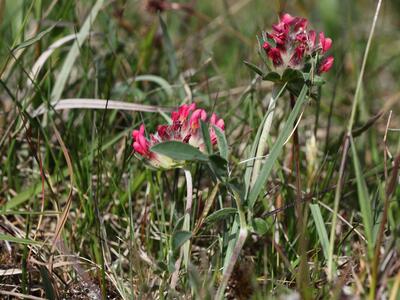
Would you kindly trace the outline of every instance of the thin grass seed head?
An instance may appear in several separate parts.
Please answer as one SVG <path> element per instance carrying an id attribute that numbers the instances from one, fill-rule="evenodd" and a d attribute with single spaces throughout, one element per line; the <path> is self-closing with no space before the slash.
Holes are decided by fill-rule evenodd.
<path id="1" fill-rule="evenodd" d="M 287 68 L 296 69 L 302 71 L 307 63 L 312 59 L 316 59 L 317 67 L 317 73 L 320 74 L 329 71 L 333 65 L 334 57 L 325 55 L 332 45 L 332 39 L 328 38 L 322 31 L 318 35 L 318 43 L 317 40 L 317 33 L 313 30 L 308 30 L 308 20 L 300 17 L 294 17 L 289 14 L 283 14 L 280 18 L 279 23 L 272 25 L 272 32 L 265 34 L 262 46 L 267 56 L 271 61 L 274 67 L 277 71 L 282 72 Z"/>
<path id="2" fill-rule="evenodd" d="M 178 110 L 171 113 L 172 124 L 168 124 L 158 125 L 156 132 L 150 135 L 147 139 L 145 135 L 145 125 L 143 124 L 137 129 L 132 132 L 133 142 L 132 146 L 137 157 L 145 160 L 152 167 L 163 169 L 169 169 L 181 167 L 185 164 L 185 161 L 178 161 L 161 154 L 153 152 L 150 149 L 157 144 L 168 141 L 177 141 L 189 144 L 205 153 L 205 145 L 200 126 L 200 120 L 204 122 L 208 125 L 211 143 L 215 145 L 217 141 L 216 132 L 215 134 L 214 125 L 224 131 L 224 120 L 217 117 L 215 113 L 208 117 L 207 112 L 203 109 L 196 108 L 196 103 L 191 104 L 185 104 L 179 107 Z"/>

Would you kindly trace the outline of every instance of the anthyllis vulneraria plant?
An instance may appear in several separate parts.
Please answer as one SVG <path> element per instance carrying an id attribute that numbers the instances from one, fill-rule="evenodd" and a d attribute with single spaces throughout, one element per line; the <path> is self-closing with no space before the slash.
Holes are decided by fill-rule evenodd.
<path id="1" fill-rule="evenodd" d="M 269 102 L 268 111 L 263 121 L 264 127 L 261 133 L 254 161 L 250 161 L 248 164 L 253 165 L 251 179 L 249 183 L 251 187 L 255 184 L 255 180 L 258 176 L 261 165 L 260 159 L 264 156 L 265 148 L 274 114 L 275 107 L 277 99 L 288 89 L 290 96 L 293 109 L 302 89 L 305 96 L 318 97 L 313 92 L 315 87 L 321 86 L 324 82 L 320 75 L 328 71 L 332 68 L 334 61 L 333 56 L 326 55 L 332 44 L 332 39 L 325 36 L 324 32 L 318 32 L 308 29 L 308 20 L 304 18 L 292 16 L 286 13 L 281 16 L 279 22 L 272 26 L 272 32 L 263 32 L 259 42 L 260 54 L 266 65 L 267 71 L 249 62 L 244 62 L 247 66 L 261 76 L 262 80 L 272 81 L 274 84 L 271 97 Z"/>
<path id="2" fill-rule="evenodd" d="M 318 98 L 318 89 L 324 82 L 320 75 L 330 70 L 333 66 L 334 58 L 326 54 L 332 45 L 332 40 L 326 37 L 323 32 L 318 33 L 308 29 L 308 20 L 304 18 L 294 17 L 288 14 L 282 14 L 277 24 L 272 25 L 272 31 L 268 33 L 263 32 L 259 42 L 259 52 L 268 70 L 248 62 L 244 63 L 259 75 L 262 80 L 273 81 L 273 85 L 267 111 L 258 130 L 249 158 L 246 165 L 244 201 L 248 215 L 247 220 L 253 223 L 253 208 L 267 180 L 280 153 L 290 137 L 293 137 L 293 161 L 295 166 L 291 172 L 295 174 L 297 198 L 296 202 L 297 228 L 299 236 L 299 246 L 300 262 L 297 277 L 298 288 L 301 293 L 307 294 L 307 280 L 308 276 L 307 257 L 304 233 L 305 223 L 302 217 L 308 215 L 303 212 L 302 199 L 300 164 L 299 137 L 297 131 L 297 125 L 301 117 L 304 104 L 308 98 Z M 285 125 L 266 156 L 265 155 L 277 100 L 287 91 L 289 92 L 291 109 Z M 234 251 L 238 251 L 243 246 L 243 242 L 238 237 Z"/>
<path id="3" fill-rule="evenodd" d="M 224 120 L 217 117 L 215 113 L 208 117 L 207 112 L 203 109 L 196 108 L 196 103 L 181 105 L 178 110 L 171 113 L 171 124 L 167 124 L 159 125 L 155 133 L 149 135 L 147 139 L 145 135 L 145 127 L 143 123 L 139 129 L 132 132 L 133 142 L 132 146 L 137 157 L 142 159 L 150 166 L 155 169 L 167 170 L 177 168 L 182 168 L 185 174 L 187 190 L 187 198 L 182 231 L 177 232 L 171 239 L 171 246 L 170 265 L 174 265 L 174 270 L 171 276 L 170 283 L 171 288 L 174 290 L 178 281 L 178 276 L 182 258 L 184 259 L 184 263 L 186 270 L 189 264 L 190 246 L 190 239 L 192 235 L 190 218 L 191 214 L 193 187 L 191 174 L 187 166 L 190 162 L 197 161 L 209 164 L 212 170 L 216 170 L 215 158 L 218 162 L 222 162 L 222 169 L 226 167 L 227 150 L 226 140 L 224 134 Z M 221 155 L 226 156 L 223 158 L 213 154 L 213 147 L 218 141 Z M 175 261 L 173 253 L 180 248 L 180 252 L 179 256 Z M 217 169 L 214 174 L 221 174 Z M 225 145 L 221 147 L 221 142 Z"/>

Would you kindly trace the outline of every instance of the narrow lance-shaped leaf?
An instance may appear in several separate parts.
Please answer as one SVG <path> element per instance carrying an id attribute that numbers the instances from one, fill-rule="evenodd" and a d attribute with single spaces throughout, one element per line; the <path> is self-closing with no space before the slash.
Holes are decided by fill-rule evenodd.
<path id="1" fill-rule="evenodd" d="M 245 61 L 244 60 L 244 64 L 250 69 L 262 77 L 264 76 L 264 72 L 257 66 L 252 63 Z"/>
<path id="2" fill-rule="evenodd" d="M 54 24 L 54 25 L 41 32 L 34 37 L 27 40 L 21 43 L 15 47 L 12 51 L 15 51 L 20 49 L 25 48 L 39 41 L 40 40 L 52 30 L 57 24 Z"/>
<path id="3" fill-rule="evenodd" d="M 286 83 L 285 85 L 280 86 L 280 90 L 277 85 L 271 96 L 268 110 L 263 119 L 259 127 L 258 127 L 256 135 L 252 145 L 249 157 L 250 159 L 246 164 L 246 169 L 245 173 L 244 180 L 246 187 L 246 199 L 249 192 L 250 185 L 253 181 L 254 172 L 254 168 L 256 167 L 257 162 L 255 161 L 257 154 L 259 150 L 259 146 L 263 135 L 268 136 L 263 139 L 267 140 L 269 133 L 269 129 L 265 128 L 265 126 L 271 127 L 267 123 L 271 124 L 273 119 L 274 110 L 276 103 L 277 99 L 281 96 L 284 91 L 286 87 Z M 264 131 L 267 130 L 267 132 Z"/>
<path id="4" fill-rule="evenodd" d="M 284 127 L 281 133 L 278 137 L 273 146 L 269 154 L 267 159 L 264 164 L 254 185 L 247 200 L 249 205 L 249 208 L 252 209 L 254 205 L 256 200 L 267 180 L 277 159 L 283 148 L 285 142 L 289 136 L 293 128 L 296 119 L 300 113 L 302 107 L 306 99 L 306 94 L 308 90 L 308 86 L 304 85 L 293 109 L 290 114 Z"/>
<path id="5" fill-rule="evenodd" d="M 192 237 L 192 233 L 188 231 L 181 230 L 173 233 L 171 242 L 173 251 L 175 251 L 179 249 L 182 245 Z"/>
<path id="6" fill-rule="evenodd" d="M 351 137 L 351 147 L 353 159 L 354 168 L 356 176 L 357 190 L 359 203 L 363 222 L 365 233 L 368 243 L 368 247 L 370 258 L 373 254 L 374 248 L 372 238 L 372 215 L 370 202 L 370 198 L 367 187 L 361 167 L 355 145 L 353 140 Z"/>
<path id="7" fill-rule="evenodd" d="M 210 135 L 209 130 L 209 125 L 203 121 L 201 119 L 200 121 L 200 125 L 202 133 L 203 139 L 204 142 L 206 147 L 207 151 L 208 154 L 212 154 L 213 152 Z"/>
<path id="8" fill-rule="evenodd" d="M 167 141 L 165 142 L 154 145 L 151 149 L 151 151 L 167 156 L 175 160 L 190 161 L 200 161 L 207 162 L 209 158 L 198 149 L 188 144 L 177 141 Z"/>
<path id="9" fill-rule="evenodd" d="M 207 217 L 204 222 L 207 223 L 211 223 L 224 219 L 233 215 L 237 213 L 237 209 L 236 208 L 228 207 L 227 208 L 223 208 L 219 210 L 214 212 Z"/>
<path id="10" fill-rule="evenodd" d="M 228 145 L 225 134 L 224 133 L 220 128 L 214 125 L 213 127 L 217 138 L 217 141 L 218 147 L 221 157 L 228 161 L 229 152 L 228 147 Z"/>
<path id="11" fill-rule="evenodd" d="M 310 208 L 316 227 L 320 242 L 321 243 L 325 259 L 328 259 L 329 253 L 329 241 L 327 232 L 322 216 L 320 209 L 318 204 L 310 204 Z"/>

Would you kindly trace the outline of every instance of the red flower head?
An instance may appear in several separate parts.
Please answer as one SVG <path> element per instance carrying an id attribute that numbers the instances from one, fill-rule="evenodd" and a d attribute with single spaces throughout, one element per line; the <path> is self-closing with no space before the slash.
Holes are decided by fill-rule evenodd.
<path id="1" fill-rule="evenodd" d="M 214 112 L 208 120 L 206 111 L 202 109 L 196 109 L 196 105 L 194 103 L 189 105 L 184 104 L 178 108 L 178 110 L 171 113 L 172 124 L 164 125 L 158 125 L 156 134 L 150 134 L 149 140 L 145 136 L 145 126 L 142 124 L 139 129 L 132 132 L 134 152 L 140 157 L 144 159 L 152 166 L 158 168 L 169 169 L 182 166 L 185 163 L 181 161 L 176 161 L 168 157 L 151 151 L 150 148 L 159 143 L 167 141 L 178 141 L 189 144 L 197 148 L 201 151 L 205 151 L 205 146 L 202 134 L 200 128 L 200 120 L 208 124 L 209 131 L 212 144 L 215 145 L 217 141 L 214 126 L 218 127 L 219 129 L 224 130 L 224 123 L 223 119 L 218 119 Z"/>
<path id="2" fill-rule="evenodd" d="M 319 40 L 317 45 L 316 39 L 317 35 L 315 31 L 308 29 L 308 20 L 304 18 L 296 17 L 286 13 L 280 17 L 280 21 L 276 24 L 272 25 L 272 32 L 266 35 L 267 39 L 262 46 L 268 57 L 272 62 L 274 66 L 279 72 L 289 68 L 302 70 L 307 62 L 313 57 L 317 57 L 319 61 L 320 66 L 319 72 L 325 72 L 331 68 L 333 63 L 333 58 L 323 58 L 323 55 L 332 47 L 332 39 L 325 37 L 323 32 L 318 33 Z M 323 61 L 322 65 L 320 61 Z"/>

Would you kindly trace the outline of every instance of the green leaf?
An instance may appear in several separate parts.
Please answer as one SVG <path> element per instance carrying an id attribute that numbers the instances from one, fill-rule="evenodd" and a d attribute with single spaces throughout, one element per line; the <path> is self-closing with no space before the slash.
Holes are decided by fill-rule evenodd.
<path id="1" fill-rule="evenodd" d="M 220 154 L 224 159 L 228 161 L 229 150 L 228 149 L 228 145 L 225 134 L 224 133 L 220 128 L 214 125 L 213 127 L 217 138 L 217 142 Z"/>
<path id="2" fill-rule="evenodd" d="M 230 207 L 232 208 L 223 208 L 219 210 L 214 212 L 208 216 L 205 220 L 205 223 L 213 223 L 220 220 L 225 219 L 237 213 L 237 210 L 238 209 Z"/>
<path id="3" fill-rule="evenodd" d="M 201 120 L 200 121 L 200 125 L 204 142 L 206 147 L 207 151 L 208 154 L 212 154 L 213 152 L 210 135 L 209 131 L 209 127 L 208 124 Z"/>
<path id="4" fill-rule="evenodd" d="M 179 249 L 182 245 L 192 237 L 192 233 L 188 231 L 180 230 L 173 233 L 171 241 L 172 245 L 172 249 L 174 252 Z"/>
<path id="5" fill-rule="evenodd" d="M 0 241 L 7 241 L 21 244 L 34 245 L 38 245 L 42 244 L 40 242 L 28 239 L 20 238 L 5 234 L 1 234 L 0 232 Z"/>
<path id="6" fill-rule="evenodd" d="M 320 242 L 322 246 L 323 252 L 325 259 L 328 259 L 329 253 L 329 241 L 327 232 L 322 216 L 319 205 L 317 204 L 310 204 L 310 208 L 316 227 Z"/>
<path id="7" fill-rule="evenodd" d="M 256 73 L 262 77 L 264 76 L 264 72 L 257 66 L 249 62 L 245 61 L 243 61 L 244 63 L 248 68 Z"/>
<path id="8" fill-rule="evenodd" d="M 263 80 L 268 81 L 276 82 L 280 82 L 281 80 L 281 76 L 276 72 L 269 72 L 269 73 L 264 76 L 263 75 Z"/>
<path id="9" fill-rule="evenodd" d="M 283 148 L 284 144 L 290 135 L 296 120 L 306 99 L 306 95 L 309 88 L 304 84 L 303 87 L 294 107 L 289 116 L 282 131 L 279 135 L 272 148 L 268 156 L 268 157 L 263 165 L 258 177 L 255 182 L 253 187 L 247 200 L 249 204 L 249 208 L 252 209 L 258 196 L 265 185 L 265 183 L 269 176 L 277 159 Z"/>
<path id="10" fill-rule="evenodd" d="M 208 157 L 198 149 L 188 144 L 177 141 L 169 141 L 160 143 L 153 146 L 150 150 L 157 153 L 167 156 L 175 160 L 182 161 L 199 161 L 208 162 Z"/>
<path id="11" fill-rule="evenodd" d="M 268 225 L 266 221 L 260 218 L 255 218 L 252 223 L 253 229 L 255 233 L 261 236 L 268 232 Z"/>
<path id="12" fill-rule="evenodd" d="M 173 273 L 175 271 L 175 267 L 176 259 L 175 259 L 173 251 L 168 251 L 167 268 L 167 269 L 169 273 Z"/>
<path id="13" fill-rule="evenodd" d="M 8 201 L 5 204 L 2 208 L 5 211 L 9 210 L 23 203 L 40 192 L 42 189 L 41 183 L 30 187 L 27 189 L 19 193 L 12 198 Z"/>
<path id="14" fill-rule="evenodd" d="M 227 166 L 228 162 L 225 159 L 218 155 L 210 155 L 209 158 L 209 165 L 212 170 L 218 178 L 227 178 L 228 176 L 228 171 Z"/>
<path id="15" fill-rule="evenodd" d="M 56 292 L 55 292 L 51 278 L 51 276 L 49 272 L 45 266 L 39 266 L 39 269 L 42 280 L 42 284 L 45 291 L 46 297 L 48 299 L 52 299 L 50 300 L 56 299 Z"/>
<path id="16" fill-rule="evenodd" d="M 282 75 L 282 81 L 287 82 L 293 81 L 296 80 L 303 79 L 303 73 L 298 70 L 288 68 L 288 69 L 285 70 Z"/>
<path id="17" fill-rule="evenodd" d="M 259 173 L 261 162 L 254 160 L 254 159 L 259 151 L 259 148 L 264 148 L 260 153 L 264 153 L 265 147 L 265 145 L 267 142 L 273 119 L 274 113 L 275 108 L 277 101 L 285 90 L 287 85 L 286 83 L 282 85 L 280 84 L 275 84 L 273 87 L 272 93 L 269 104 L 268 110 L 264 116 L 262 121 L 257 130 L 257 132 L 252 145 L 250 153 L 248 157 L 250 158 L 246 164 L 244 180 L 246 189 L 246 194 L 245 199 L 247 196 L 250 191 L 250 187 Z"/>
<path id="18" fill-rule="evenodd" d="M 57 24 L 54 24 L 54 25 L 36 35 L 36 36 L 29 39 L 21 43 L 15 47 L 12 51 L 14 51 L 25 48 L 39 41 L 40 40 L 52 30 Z"/>
<path id="19" fill-rule="evenodd" d="M 374 250 L 372 236 L 372 215 L 370 202 L 370 198 L 363 172 L 362 173 L 360 162 L 357 153 L 353 138 L 351 138 L 351 147 L 353 159 L 354 168 L 356 176 L 357 190 L 359 203 L 363 222 L 365 234 L 368 242 L 368 248 L 370 257 L 372 257 Z"/>

